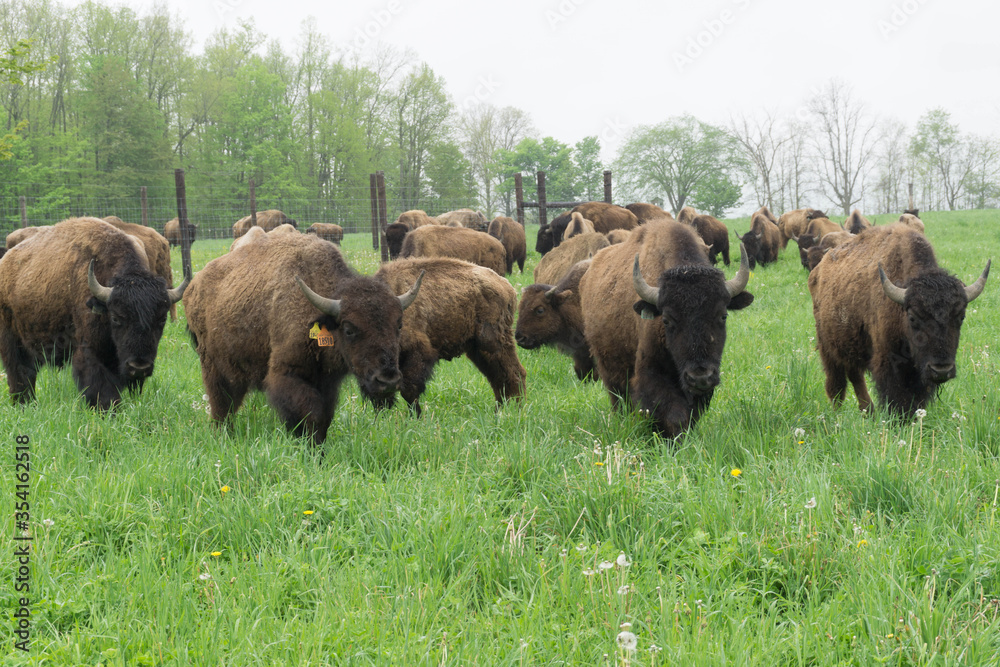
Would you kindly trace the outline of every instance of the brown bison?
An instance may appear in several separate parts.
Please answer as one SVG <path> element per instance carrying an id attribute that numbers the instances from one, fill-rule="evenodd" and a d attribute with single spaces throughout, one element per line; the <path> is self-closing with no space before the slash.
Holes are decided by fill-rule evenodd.
<path id="1" fill-rule="evenodd" d="M 854 209 L 850 215 L 845 221 L 842 226 L 844 230 L 853 234 L 859 234 L 863 231 L 872 227 L 872 225 L 870 221 L 862 215 L 859 209 Z"/>
<path id="2" fill-rule="evenodd" d="M 414 209 L 403 212 L 398 217 L 395 222 L 406 226 L 409 231 L 425 225 L 441 224 L 438 219 L 427 215 L 423 210 Z"/>
<path id="3" fill-rule="evenodd" d="M 173 288 L 173 279 L 170 261 L 170 248 L 169 243 L 165 237 L 149 227 L 131 223 L 127 223 L 115 216 L 108 216 L 103 219 L 122 231 L 140 240 L 144 247 L 149 265 L 153 273 L 162 277 L 166 280 L 168 288 Z M 170 307 L 171 321 L 177 321 L 176 304 L 172 303 Z"/>
<path id="4" fill-rule="evenodd" d="M 810 265 L 808 257 L 808 251 L 814 246 L 820 243 L 827 234 L 839 233 L 844 231 L 841 226 L 825 217 L 818 217 L 809 220 L 802 234 L 793 238 L 799 247 L 800 261 L 804 268 L 809 269 Z"/>
<path id="5" fill-rule="evenodd" d="M 297 222 L 279 210 L 270 210 L 260 211 L 256 212 L 257 224 L 266 231 L 270 231 L 283 224 L 289 224 L 297 228 Z M 248 215 L 234 223 L 233 228 L 233 238 L 238 238 L 247 232 L 252 226 L 252 218 Z"/>
<path id="6" fill-rule="evenodd" d="M 690 224 L 698 215 L 697 211 L 693 207 L 685 206 L 678 212 L 677 221 L 686 224 Z"/>
<path id="7" fill-rule="evenodd" d="M 399 257 L 406 236 L 411 229 L 404 223 L 395 222 L 387 225 L 385 235 L 386 243 L 390 259 L 395 259 Z"/>
<path id="8" fill-rule="evenodd" d="M 900 217 L 898 222 L 922 234 L 925 234 L 925 226 L 921 219 L 914 214 L 904 213 Z"/>
<path id="9" fill-rule="evenodd" d="M 737 238 L 743 243 L 749 257 L 750 267 L 755 268 L 758 263 L 762 265 L 777 261 L 781 246 L 781 235 L 777 225 L 772 222 L 763 214 L 757 212 L 752 217 L 750 230 L 742 236 L 736 233 Z"/>
<path id="10" fill-rule="evenodd" d="M 577 214 L 592 223 L 594 231 L 605 234 L 614 229 L 633 229 L 639 225 L 638 220 L 632 212 L 622 207 L 604 202 L 593 201 L 577 205 L 569 213 L 569 217 L 562 215 L 555 219 L 550 226 L 553 247 L 557 247 L 563 241 L 565 231 L 572 219 L 573 214 Z"/>
<path id="11" fill-rule="evenodd" d="M 817 336 L 817 346 L 826 375 L 826 394 L 838 406 L 844 397 L 848 379 L 852 384 L 862 411 L 872 407 L 864 376 L 866 370 L 871 373 L 882 404 L 893 413 L 909 416 L 930 402 L 939 385 L 956 376 L 955 357 L 967 304 L 982 294 L 989 271 L 989 261 L 976 283 L 967 286 L 938 266 L 932 246 L 923 235 L 903 225 L 895 224 L 871 229 L 829 252 L 810 274 L 808 284 L 812 297 Z"/>
<path id="12" fill-rule="evenodd" d="M 626 395 L 650 417 L 656 430 L 666 438 L 675 438 L 695 423 L 708 406 L 720 378 L 720 363 L 725 342 L 727 311 L 745 308 L 754 298 L 744 290 L 750 275 L 747 255 L 741 248 L 741 265 L 736 277 L 727 281 L 723 273 L 709 264 L 700 240 L 690 226 L 674 222 L 652 222 L 634 231 L 627 242 L 609 247 L 596 255 L 580 282 L 585 333 L 600 376 L 615 408 Z"/>
<path id="13" fill-rule="evenodd" d="M 594 362 L 584 335 L 583 313 L 580 302 L 579 281 L 589 267 L 592 260 L 588 259 L 575 263 L 556 285 L 534 284 L 524 288 L 519 306 L 515 338 L 519 346 L 525 349 L 534 349 L 544 345 L 554 346 L 561 352 L 573 357 L 575 373 L 580 380 L 593 379 Z"/>
<path id="14" fill-rule="evenodd" d="M 503 216 L 497 216 L 488 226 L 487 233 L 501 242 L 505 248 L 506 258 L 506 274 L 511 274 L 515 261 L 518 265 L 522 274 L 526 257 L 526 241 L 524 228 L 513 219 Z"/>
<path id="15" fill-rule="evenodd" d="M 404 259 L 384 264 L 375 275 L 396 291 L 405 290 L 423 274 L 423 288 L 413 304 L 404 314 L 400 343 L 399 366 L 402 376 L 399 389 L 401 395 L 419 416 L 421 411 L 419 400 L 438 360 L 449 360 L 465 354 L 488 380 L 498 403 L 511 398 L 520 398 L 524 395 L 526 374 L 517 356 L 512 330 L 517 295 L 509 282 L 490 270 L 458 259 L 435 257 L 431 258 Z"/>
<path id="16" fill-rule="evenodd" d="M 71 218 L 51 227 L 43 234 L 14 246 L 0 263 L 0 354 L 6 371 L 10 394 L 15 402 L 26 402 L 34 396 L 36 375 L 40 366 L 49 363 L 59 367 L 71 361 L 75 383 L 89 405 L 104 410 L 121 401 L 122 389 L 140 389 L 151 374 L 170 305 L 180 299 L 188 281 L 171 291 L 163 278 L 151 272 L 143 246 L 136 238 L 97 218 Z"/>
<path id="17" fill-rule="evenodd" d="M 787 242 L 794 239 L 804 233 L 805 228 L 813 217 L 825 217 L 822 212 L 811 208 L 802 208 L 783 213 L 779 218 L 777 224 L 780 235 L 780 250 L 787 248 Z"/>
<path id="18" fill-rule="evenodd" d="M 635 215 L 639 225 L 644 224 L 649 221 L 664 218 L 673 218 L 671 213 L 654 204 L 648 203 L 632 203 L 624 207 Z"/>
<path id="19" fill-rule="evenodd" d="M 487 221 L 484 215 L 480 212 L 466 208 L 446 212 L 437 216 L 438 224 L 450 226 L 459 226 L 485 232 L 487 227 Z"/>
<path id="20" fill-rule="evenodd" d="M 6 249 L 11 249 L 20 243 L 43 231 L 51 230 L 51 226 L 30 226 L 32 227 L 17 228 L 6 236 Z"/>
<path id="21" fill-rule="evenodd" d="M 590 257 L 610 245 L 605 235 L 595 232 L 593 233 L 580 235 L 568 240 L 542 258 L 534 270 L 534 283 L 552 285 L 558 283 L 574 264 Z"/>
<path id="22" fill-rule="evenodd" d="M 406 234 L 400 254 L 400 258 L 419 257 L 451 257 L 468 261 L 493 270 L 500 276 L 505 275 L 506 261 L 506 251 L 502 243 L 489 235 L 470 229 L 449 227 L 434 225 L 427 225 L 416 229 Z"/>
<path id="23" fill-rule="evenodd" d="M 167 240 L 170 246 L 180 246 L 182 240 L 181 236 L 179 219 L 175 217 L 169 221 L 164 226 L 164 231 L 163 235 Z M 191 236 L 190 242 L 193 244 L 196 238 L 197 232 L 197 226 L 190 223 L 189 224 Z"/>
<path id="24" fill-rule="evenodd" d="M 626 241 L 631 234 L 631 230 L 616 229 L 608 232 L 606 236 L 609 243 L 612 245 Z"/>
<path id="25" fill-rule="evenodd" d="M 720 253 L 726 266 L 730 266 L 730 244 L 726 225 L 714 217 L 706 214 L 697 216 L 689 223 L 695 230 L 708 247 L 709 259 L 714 266 L 717 262 Z"/>
<path id="26" fill-rule="evenodd" d="M 846 231 L 826 233 L 819 242 L 809 247 L 807 252 L 808 264 L 807 268 L 811 271 L 821 260 L 829 250 L 851 240 L 855 235 Z"/>
<path id="27" fill-rule="evenodd" d="M 762 215 L 776 225 L 778 225 L 779 221 L 765 204 L 759 208 L 755 213 L 755 215 L 758 214 Z"/>
<path id="28" fill-rule="evenodd" d="M 403 296 L 397 296 L 382 279 L 359 275 L 349 267 L 337 247 L 310 234 L 254 234 L 248 241 L 237 243 L 229 253 L 209 262 L 195 277 L 184 299 L 189 331 L 198 354 L 212 418 L 219 423 L 238 410 L 248 390 L 262 390 L 288 430 L 320 444 L 325 438 L 338 401 L 340 386 L 347 374 L 355 375 L 362 394 L 377 403 L 391 402 L 401 378 L 398 365 L 400 333 L 404 310 L 417 298 L 419 280 Z"/>
<path id="29" fill-rule="evenodd" d="M 562 232 L 571 220 L 572 210 L 560 214 L 553 219 L 551 223 L 540 225 L 536 238 L 536 252 L 543 256 L 552 250 L 556 245 L 554 229 L 558 229 L 561 241 Z"/>
<path id="30" fill-rule="evenodd" d="M 323 239 L 331 242 L 340 245 L 343 238 L 344 232 L 343 228 L 339 225 L 331 223 L 314 223 L 304 232 L 307 234 L 314 234 Z"/>
<path id="31" fill-rule="evenodd" d="M 571 219 L 567 226 L 563 235 L 563 240 L 565 240 L 581 234 L 596 232 L 592 221 L 586 219 L 578 212 L 571 213 Z"/>

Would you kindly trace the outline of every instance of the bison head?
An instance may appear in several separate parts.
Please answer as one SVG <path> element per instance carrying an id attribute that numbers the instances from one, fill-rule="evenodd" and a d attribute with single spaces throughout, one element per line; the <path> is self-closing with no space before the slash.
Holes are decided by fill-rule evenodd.
<path id="1" fill-rule="evenodd" d="M 392 223 L 386 227 L 385 237 L 390 259 L 396 259 L 400 255 L 405 238 L 409 230 L 408 226 L 402 223 Z"/>
<path id="2" fill-rule="evenodd" d="M 964 320 L 967 304 L 982 294 L 990 267 L 989 260 L 984 270 L 974 284 L 966 286 L 959 280 L 940 269 L 931 270 L 910 280 L 906 287 L 897 286 L 886 275 L 880 263 L 878 268 L 883 290 L 888 299 L 902 306 L 905 317 L 903 325 L 909 349 L 901 351 L 904 357 L 908 357 L 925 385 L 938 385 L 956 376 L 955 361 L 961 326 Z"/>
<path id="3" fill-rule="evenodd" d="M 539 254 L 544 255 L 553 249 L 554 245 L 553 234 L 549 225 L 542 225 L 539 230 L 537 236 L 535 249 Z"/>
<path id="4" fill-rule="evenodd" d="M 817 244 L 817 240 L 812 234 L 802 234 L 801 236 L 792 238 L 798 245 L 801 265 L 808 270 L 810 268 L 809 261 L 808 251 Z"/>
<path id="5" fill-rule="evenodd" d="M 719 382 L 719 371 L 726 335 L 727 311 L 741 309 L 751 304 L 754 296 L 745 290 L 750 271 L 747 249 L 741 244 L 741 264 L 736 277 L 727 281 L 720 270 L 707 266 L 682 266 L 669 269 L 661 273 L 659 289 L 648 285 L 640 272 L 638 253 L 633 268 L 633 281 L 636 292 L 642 298 L 633 307 L 645 320 L 661 316 L 664 328 L 665 346 L 671 358 L 682 389 L 689 398 L 710 395 Z"/>
<path id="6" fill-rule="evenodd" d="M 339 282 L 335 294 L 341 298 L 329 298 L 318 295 L 296 276 L 295 281 L 309 302 L 324 315 L 315 321 L 330 330 L 334 338 L 334 352 L 338 352 L 357 379 L 360 390 L 376 407 L 387 407 L 392 404 L 397 387 L 402 377 L 398 365 L 403 312 L 416 299 L 423 277 L 422 271 L 411 289 L 401 296 L 394 295 L 385 282 L 371 277 L 361 276 Z"/>
<path id="7" fill-rule="evenodd" d="M 119 364 L 118 372 L 120 376 L 129 380 L 141 381 L 152 374 L 158 346 L 170 306 L 180 300 L 190 280 L 186 279 L 177 288 L 168 289 L 165 279 L 145 271 L 120 272 L 111 279 L 110 286 L 103 286 L 94 274 L 94 260 L 91 260 L 88 270 L 88 283 L 92 297 L 87 300 L 87 306 L 101 318 L 107 317 L 111 338 Z"/>
<path id="8" fill-rule="evenodd" d="M 520 302 L 515 337 L 517 345 L 525 349 L 534 349 L 543 345 L 556 343 L 565 329 L 565 325 L 558 309 L 573 292 L 566 290 L 557 293 L 556 288 L 550 285 L 534 284 L 525 288 Z"/>
<path id="9" fill-rule="evenodd" d="M 755 269 L 758 261 L 762 260 L 762 255 L 761 238 L 756 233 L 749 231 L 741 237 L 738 233 L 733 231 L 737 238 L 741 243 L 741 253 L 745 250 L 748 260 L 750 270 Z"/>

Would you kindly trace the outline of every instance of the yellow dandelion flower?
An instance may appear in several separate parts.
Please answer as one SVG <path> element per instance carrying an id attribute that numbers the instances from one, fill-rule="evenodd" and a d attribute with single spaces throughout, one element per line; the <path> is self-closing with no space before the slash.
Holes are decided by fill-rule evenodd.
<path id="1" fill-rule="evenodd" d="M 603 466 L 604 464 L 604 463 L 600 461 L 597 461 L 593 463 L 595 464 L 593 465 L 598 466 Z"/>
<path id="2" fill-rule="evenodd" d="M 230 487 L 227 485 L 225 485 L 220 488 L 220 491 L 224 494 L 230 491 Z"/>
<path id="3" fill-rule="evenodd" d="M 863 539 L 858 542 L 857 547 L 860 548 L 864 546 L 867 546 L 867 540 Z"/>
<path id="4" fill-rule="evenodd" d="M 210 553 L 213 557 L 217 557 L 221 556 L 222 552 L 218 551 L 214 551 Z"/>
<path id="5" fill-rule="evenodd" d="M 888 639 L 890 639 L 894 638 L 895 635 L 892 633 L 890 633 L 886 635 L 887 640 Z"/>
<path id="6" fill-rule="evenodd" d="M 312 510 L 306 510 L 302 513 L 305 515 L 310 515 L 314 514 L 314 511 Z"/>
<path id="7" fill-rule="evenodd" d="M 736 478 L 740 476 L 742 474 L 742 470 L 738 468 L 733 468 L 730 473 L 732 477 Z"/>
<path id="8" fill-rule="evenodd" d="M 801 445 L 804 444 L 804 440 L 799 440 L 797 444 Z"/>

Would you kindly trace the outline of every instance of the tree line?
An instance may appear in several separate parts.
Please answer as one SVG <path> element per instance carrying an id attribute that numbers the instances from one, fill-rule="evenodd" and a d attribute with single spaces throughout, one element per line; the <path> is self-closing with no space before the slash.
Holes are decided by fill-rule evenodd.
<path id="1" fill-rule="evenodd" d="M 914 181 L 922 208 L 987 207 L 997 205 L 1000 152 L 995 138 L 962 135 L 945 109 L 930 109 L 911 132 L 897 120 L 874 117 L 852 98 L 848 86 L 834 81 L 808 103 L 807 113 L 784 119 L 773 113 L 740 116 L 722 127 L 687 116 L 672 117 L 657 125 L 632 128 L 611 164 L 602 163 L 598 137 L 587 137 L 573 145 L 539 134 L 525 110 L 479 102 L 457 105 L 443 78 L 413 55 L 383 46 L 365 57 L 338 50 L 308 18 L 292 48 L 270 39 L 250 21 L 216 31 L 198 52 L 181 18 L 159 5 L 144 12 L 90 2 L 71 8 L 49 0 L 16 0 L 0 5 L 1 67 L 11 75 L 0 81 L 6 133 L 0 141 L 0 209 L 7 223 L 17 219 L 17 197 L 26 196 L 30 221 L 52 221 L 76 214 L 134 214 L 140 185 L 148 188 L 152 222 L 159 224 L 175 214 L 172 169 L 185 168 L 192 221 L 232 222 L 248 212 L 250 179 L 257 185 L 258 208 L 279 207 L 303 221 L 336 222 L 354 230 L 369 220 L 369 173 L 385 171 L 390 210 L 421 208 L 432 214 L 464 206 L 510 216 L 514 210 L 514 173 L 523 173 L 529 193 L 537 170 L 546 170 L 549 200 L 600 200 L 604 168 L 615 169 L 615 199 L 654 201 L 674 210 L 688 204 L 720 216 L 741 205 L 766 204 L 776 211 L 829 201 L 845 211 L 862 202 L 867 211 L 899 210 L 906 200 L 905 185 Z"/>

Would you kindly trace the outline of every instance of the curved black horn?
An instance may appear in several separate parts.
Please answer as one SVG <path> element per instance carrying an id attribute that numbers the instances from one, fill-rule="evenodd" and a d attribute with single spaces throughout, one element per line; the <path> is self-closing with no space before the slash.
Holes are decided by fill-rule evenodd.
<path id="1" fill-rule="evenodd" d="M 744 245 L 741 242 L 740 246 L 741 256 L 740 267 L 735 277 L 725 282 L 726 289 L 729 294 L 730 299 L 743 292 L 749 280 L 750 272 L 748 255 Z"/>
<path id="2" fill-rule="evenodd" d="M 421 283 L 425 273 L 422 269 L 416 281 L 409 291 L 404 294 L 397 297 L 398 298 L 402 308 L 404 310 L 412 304 L 415 299 L 420 288 Z"/>
<path id="3" fill-rule="evenodd" d="M 885 295 L 891 300 L 903 306 L 907 290 L 896 285 L 889 280 L 884 271 L 880 262 L 878 265 L 880 279 Z"/>
<path id="4" fill-rule="evenodd" d="M 970 302 L 977 298 L 982 293 L 990 270 L 991 260 L 988 260 L 983 272 L 979 278 L 971 285 L 965 287 L 967 302 Z"/>
<path id="5" fill-rule="evenodd" d="M 171 304 L 174 304 L 181 300 L 184 292 L 190 282 L 190 278 L 186 277 L 181 284 L 175 288 L 171 289 L 168 289 L 168 297 Z"/>
<path id="6" fill-rule="evenodd" d="M 639 265 L 639 255 L 638 252 L 635 256 L 633 271 L 633 284 L 636 292 L 644 301 L 653 305 L 658 305 L 659 290 L 649 285 L 642 276 Z"/>
<path id="7" fill-rule="evenodd" d="M 92 259 L 88 268 L 88 285 L 93 296 L 101 302 L 106 304 L 110 298 L 113 288 L 106 287 L 100 284 L 96 278 L 94 272 L 94 259 Z"/>
<path id="8" fill-rule="evenodd" d="M 320 296 L 310 289 L 306 284 L 295 275 L 294 279 L 302 292 L 307 299 L 317 310 L 338 320 L 339 320 L 341 308 L 341 301 Z"/>

